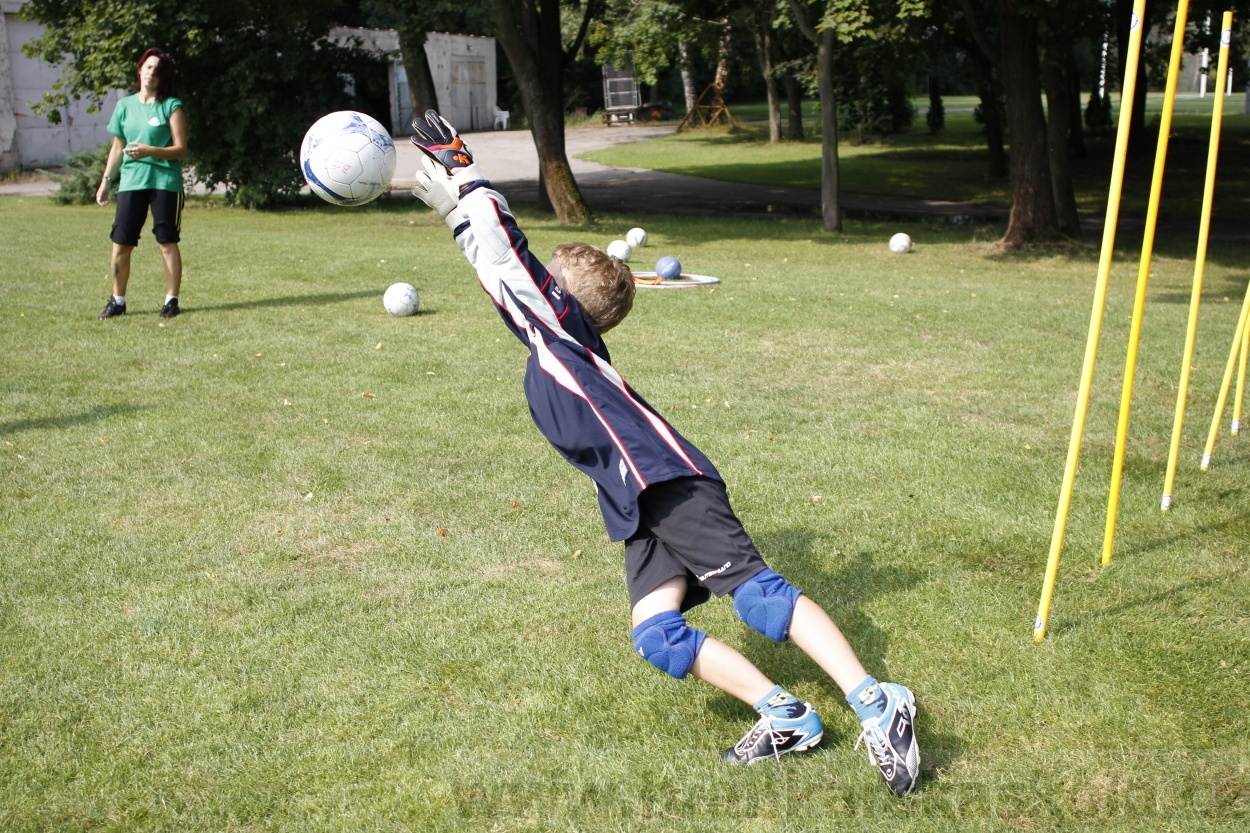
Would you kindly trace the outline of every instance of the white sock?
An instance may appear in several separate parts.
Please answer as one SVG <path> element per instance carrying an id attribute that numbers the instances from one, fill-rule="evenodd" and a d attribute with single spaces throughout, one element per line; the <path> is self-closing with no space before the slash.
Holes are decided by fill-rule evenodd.
<path id="1" fill-rule="evenodd" d="M 126 303 L 126 295 L 116 295 L 115 293 L 113 297 L 116 303 L 123 305 Z"/>
<path id="2" fill-rule="evenodd" d="M 167 295 L 165 301 L 166 305 L 167 304 L 172 300 L 177 300 L 178 296 L 176 295 Z"/>

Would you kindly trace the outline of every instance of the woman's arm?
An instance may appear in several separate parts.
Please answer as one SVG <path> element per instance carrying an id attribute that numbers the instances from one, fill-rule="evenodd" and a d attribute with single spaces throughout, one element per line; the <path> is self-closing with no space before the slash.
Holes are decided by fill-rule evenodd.
<path id="1" fill-rule="evenodd" d="M 123 140 L 119 137 L 114 136 L 109 151 L 102 180 L 97 190 L 96 199 L 97 203 L 102 206 L 107 205 L 109 201 L 110 183 L 117 178 L 121 164 L 121 156 L 124 146 Z"/>
<path id="2" fill-rule="evenodd" d="M 140 159 L 148 157 L 154 157 L 167 160 L 181 160 L 187 156 L 187 127 L 184 112 L 180 107 L 170 115 L 171 144 L 163 148 L 158 148 L 154 146 L 136 143 L 125 148 L 125 153 L 132 159 Z"/>

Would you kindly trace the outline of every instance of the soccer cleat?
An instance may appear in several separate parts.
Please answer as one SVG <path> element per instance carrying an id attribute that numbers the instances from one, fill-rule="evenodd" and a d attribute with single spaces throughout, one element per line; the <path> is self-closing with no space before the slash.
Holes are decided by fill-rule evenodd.
<path id="1" fill-rule="evenodd" d="M 114 298 L 110 296 L 105 308 L 97 317 L 102 320 L 126 314 L 126 304 L 117 302 Z"/>
<path id="2" fill-rule="evenodd" d="M 177 316 L 180 312 L 179 306 L 177 298 L 173 298 L 165 303 L 160 313 L 160 317 L 165 318 L 171 318 Z"/>
<path id="3" fill-rule="evenodd" d="M 879 768 L 881 774 L 889 787 L 900 796 L 912 793 L 919 780 L 920 752 L 914 735 L 915 699 L 911 691 L 904 686 L 892 683 L 879 683 L 879 701 L 884 699 L 884 710 L 881 716 L 862 721 L 863 730 L 854 745 L 857 750 L 862 741 L 867 749 L 870 761 Z"/>
<path id="4" fill-rule="evenodd" d="M 424 118 L 413 118 L 412 125 L 415 132 L 411 138 L 413 143 L 422 151 L 439 163 L 450 173 L 456 173 L 457 169 L 469 167 L 473 162 L 472 153 L 449 122 L 434 110 L 427 110 Z"/>
<path id="5" fill-rule="evenodd" d="M 823 735 L 823 725 L 819 717 L 810 704 L 801 703 L 803 710 L 795 717 L 785 717 L 769 714 L 764 714 L 735 746 L 721 753 L 721 760 L 727 763 L 749 765 L 769 758 L 779 761 L 781 755 L 807 751 L 818 745 Z"/>

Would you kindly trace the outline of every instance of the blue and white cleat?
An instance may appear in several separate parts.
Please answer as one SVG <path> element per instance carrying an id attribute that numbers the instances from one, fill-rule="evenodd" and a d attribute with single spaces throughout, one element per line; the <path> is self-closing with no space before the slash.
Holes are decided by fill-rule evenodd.
<path id="1" fill-rule="evenodd" d="M 721 760 L 727 763 L 748 765 L 771 758 L 779 761 L 782 755 L 807 751 L 818 745 L 823 737 L 823 724 L 815 710 L 807 703 L 795 703 L 790 716 L 780 716 L 773 714 L 764 714 L 735 746 L 721 753 Z"/>
<path id="2" fill-rule="evenodd" d="M 878 717 L 862 721 L 863 730 L 854 745 L 857 750 L 862 741 L 865 745 L 871 762 L 878 767 L 888 786 L 899 796 L 910 794 L 919 782 L 920 755 L 914 732 L 916 708 L 914 694 L 902 685 L 891 683 L 880 683 L 878 697 L 884 699 L 884 712 Z"/>

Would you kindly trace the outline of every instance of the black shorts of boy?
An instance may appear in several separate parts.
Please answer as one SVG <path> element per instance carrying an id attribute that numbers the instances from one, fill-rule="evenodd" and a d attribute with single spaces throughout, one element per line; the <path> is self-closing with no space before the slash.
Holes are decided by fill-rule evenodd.
<path id="1" fill-rule="evenodd" d="M 142 189 L 117 193 L 115 219 L 110 236 L 112 242 L 121 245 L 136 247 L 150 207 L 153 218 L 153 233 L 158 243 L 179 243 L 182 210 L 185 202 L 185 193 L 154 189 Z"/>
<path id="2" fill-rule="evenodd" d="M 683 612 L 707 601 L 713 592 L 719 597 L 732 592 L 746 580 L 766 569 L 767 565 L 731 508 L 724 483 L 696 475 L 658 483 L 647 487 L 639 497 L 640 525 L 635 534 L 625 541 L 625 568 L 631 607 L 665 581 L 676 576 L 685 576 L 688 590 L 680 607 Z"/>

